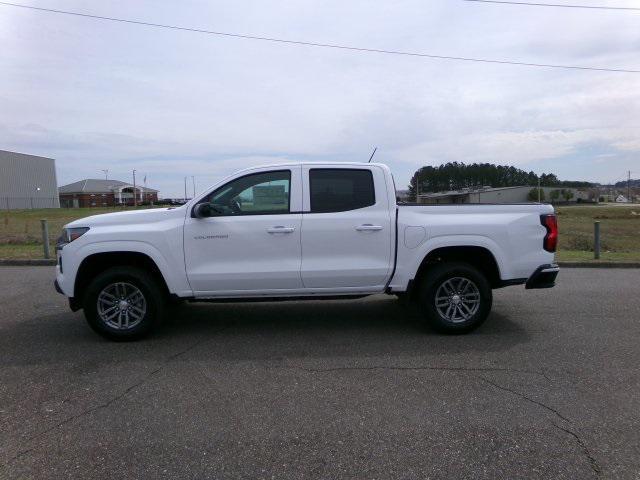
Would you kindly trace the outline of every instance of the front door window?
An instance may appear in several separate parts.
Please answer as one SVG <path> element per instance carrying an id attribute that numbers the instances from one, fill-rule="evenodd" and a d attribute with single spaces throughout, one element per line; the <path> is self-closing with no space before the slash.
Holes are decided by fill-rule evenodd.
<path id="1" fill-rule="evenodd" d="M 209 203 L 216 216 L 226 216 L 247 215 L 286 214 L 290 213 L 290 190 L 291 174 L 288 170 L 252 174 L 233 180 L 210 194 L 204 201 Z"/>

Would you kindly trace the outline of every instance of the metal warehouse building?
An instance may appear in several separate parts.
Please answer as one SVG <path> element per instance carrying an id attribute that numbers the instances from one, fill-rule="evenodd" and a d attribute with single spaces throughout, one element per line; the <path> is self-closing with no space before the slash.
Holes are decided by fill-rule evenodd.
<path id="1" fill-rule="evenodd" d="M 7 151 L 0 150 L 0 209 L 59 208 L 59 203 L 55 165 L 55 159 Z"/>
<path id="2" fill-rule="evenodd" d="M 466 189 L 455 191 L 451 191 L 421 194 L 419 197 L 419 202 L 429 204 L 454 204 L 503 203 L 525 203 L 530 201 L 528 196 L 531 190 L 535 188 L 531 186 L 514 186 L 510 187 L 495 187 L 497 188 L 486 187 L 479 189 Z M 554 187 L 540 187 L 543 192 L 543 202 L 549 202 L 552 197 L 552 192 L 557 191 L 559 195 L 562 190 L 571 192 L 571 201 L 575 202 L 588 200 L 588 193 L 574 188 Z M 557 201 L 562 199 L 558 196 Z"/>

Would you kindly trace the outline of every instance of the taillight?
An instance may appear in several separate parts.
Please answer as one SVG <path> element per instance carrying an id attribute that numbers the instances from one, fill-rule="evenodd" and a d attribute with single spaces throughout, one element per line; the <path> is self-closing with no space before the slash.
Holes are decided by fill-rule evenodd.
<path id="1" fill-rule="evenodd" d="M 545 251 L 551 252 L 555 252 L 557 248 L 558 236 L 557 218 L 555 214 L 546 214 L 540 216 L 540 220 L 542 225 L 546 228 L 547 232 L 544 238 L 543 243 L 543 247 Z"/>

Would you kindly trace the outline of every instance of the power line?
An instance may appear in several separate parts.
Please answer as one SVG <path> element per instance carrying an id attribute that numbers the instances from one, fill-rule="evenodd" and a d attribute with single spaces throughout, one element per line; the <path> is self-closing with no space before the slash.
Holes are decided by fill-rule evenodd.
<path id="1" fill-rule="evenodd" d="M 622 7 L 600 6 L 578 5 L 561 4 L 543 3 L 524 2 L 496 0 L 464 0 L 462 1 L 473 2 L 486 3 L 530 6 L 553 7 L 587 9 L 608 10 L 631 11 L 640 11 L 640 8 L 636 7 Z"/>
<path id="2" fill-rule="evenodd" d="M 334 44 L 310 42 L 232 33 L 169 25 L 112 17 L 102 16 L 23 5 L 0 1 L 0 5 L 23 8 L 51 13 L 69 15 L 86 18 L 116 22 L 160 28 L 236 38 L 272 42 L 276 43 L 325 48 L 329 48 L 361 52 L 377 53 L 447 60 L 522 66 L 563 69 L 598 71 L 625 73 L 640 73 L 640 70 L 625 69 L 554 64 L 549 64 L 502 60 L 451 56 L 412 52 L 359 47 Z"/>

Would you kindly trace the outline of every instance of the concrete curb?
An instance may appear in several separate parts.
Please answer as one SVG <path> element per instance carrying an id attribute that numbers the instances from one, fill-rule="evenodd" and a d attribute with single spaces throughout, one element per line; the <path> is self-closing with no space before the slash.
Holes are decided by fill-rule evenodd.
<path id="1" fill-rule="evenodd" d="M 640 268 L 640 262 L 600 262 L 596 263 L 578 262 L 557 262 L 561 268 Z M 56 259 L 0 259 L 0 266 L 56 266 Z"/>

